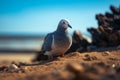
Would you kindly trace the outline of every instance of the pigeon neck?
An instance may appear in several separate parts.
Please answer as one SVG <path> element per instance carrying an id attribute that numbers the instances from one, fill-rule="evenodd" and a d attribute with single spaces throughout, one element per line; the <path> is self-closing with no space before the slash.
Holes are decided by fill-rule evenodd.
<path id="1" fill-rule="evenodd" d="M 55 31 L 61 34 L 68 33 L 67 29 L 63 28 L 58 26 L 57 30 Z"/>

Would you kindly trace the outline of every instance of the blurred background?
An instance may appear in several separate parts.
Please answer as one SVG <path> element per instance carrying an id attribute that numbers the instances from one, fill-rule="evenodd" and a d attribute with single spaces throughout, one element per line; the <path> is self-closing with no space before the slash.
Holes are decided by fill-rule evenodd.
<path id="1" fill-rule="evenodd" d="M 109 8 L 110 4 L 111 5 L 119 6 L 120 0 L 0 0 L 0 53 L 9 53 L 30 52 L 35 52 L 40 50 L 42 42 L 44 37 L 47 33 L 55 31 L 57 27 L 58 23 L 61 19 L 65 19 L 69 20 L 70 23 L 73 28 L 68 31 L 72 34 L 73 31 L 78 29 L 79 30 L 83 33 L 82 34 L 86 35 L 90 37 L 90 34 L 85 30 L 89 27 L 97 27 L 97 22 L 95 19 L 95 15 L 99 13 L 103 13 L 106 11 L 110 11 Z"/>

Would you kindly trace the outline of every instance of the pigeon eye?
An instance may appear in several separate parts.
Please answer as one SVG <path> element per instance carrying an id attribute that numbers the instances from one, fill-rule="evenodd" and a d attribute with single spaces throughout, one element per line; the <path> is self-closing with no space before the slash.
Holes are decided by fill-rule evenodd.
<path id="1" fill-rule="evenodd" d="M 62 23 L 65 24 L 65 22 Z"/>

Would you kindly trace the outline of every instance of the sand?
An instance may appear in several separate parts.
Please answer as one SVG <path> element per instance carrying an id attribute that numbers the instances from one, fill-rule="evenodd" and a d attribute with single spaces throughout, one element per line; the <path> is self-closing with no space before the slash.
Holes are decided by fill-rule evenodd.
<path id="1" fill-rule="evenodd" d="M 55 60 L 50 60 L 42 61 L 34 63 L 30 61 L 34 56 L 36 54 L 31 54 L 11 55 L 7 55 L 7 57 L 9 56 L 13 56 L 10 58 L 11 57 L 5 59 L 1 58 L 3 56 L 0 56 L 0 80 L 120 80 L 120 50 L 113 50 L 113 51 L 95 52 L 87 52 L 83 53 L 75 52 L 68 54 L 63 57 L 59 57 Z M 16 70 L 16 68 L 9 71 L 9 66 L 10 66 L 12 61 L 15 61 L 12 63 L 19 67 Z M 4 57 L 6 56 L 5 54 Z"/>

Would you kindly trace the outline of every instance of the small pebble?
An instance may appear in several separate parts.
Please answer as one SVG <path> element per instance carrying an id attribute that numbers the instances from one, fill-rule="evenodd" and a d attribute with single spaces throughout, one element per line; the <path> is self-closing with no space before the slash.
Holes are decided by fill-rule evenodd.
<path id="1" fill-rule="evenodd" d="M 115 68 L 117 66 L 114 64 L 112 64 L 112 68 Z"/>
<path id="2" fill-rule="evenodd" d="M 14 64 L 11 64 L 8 68 L 8 70 L 9 72 L 14 70 L 18 69 L 18 66 Z"/>
<path id="3" fill-rule="evenodd" d="M 107 56 L 111 53 L 109 51 L 104 51 L 106 52 L 102 53 L 102 56 Z"/>
<path id="4" fill-rule="evenodd" d="M 91 58 L 88 54 L 84 56 L 86 57 L 83 58 L 83 60 L 91 61 Z"/>
<path id="5" fill-rule="evenodd" d="M 103 52 L 109 54 L 111 52 L 108 51 Z"/>

